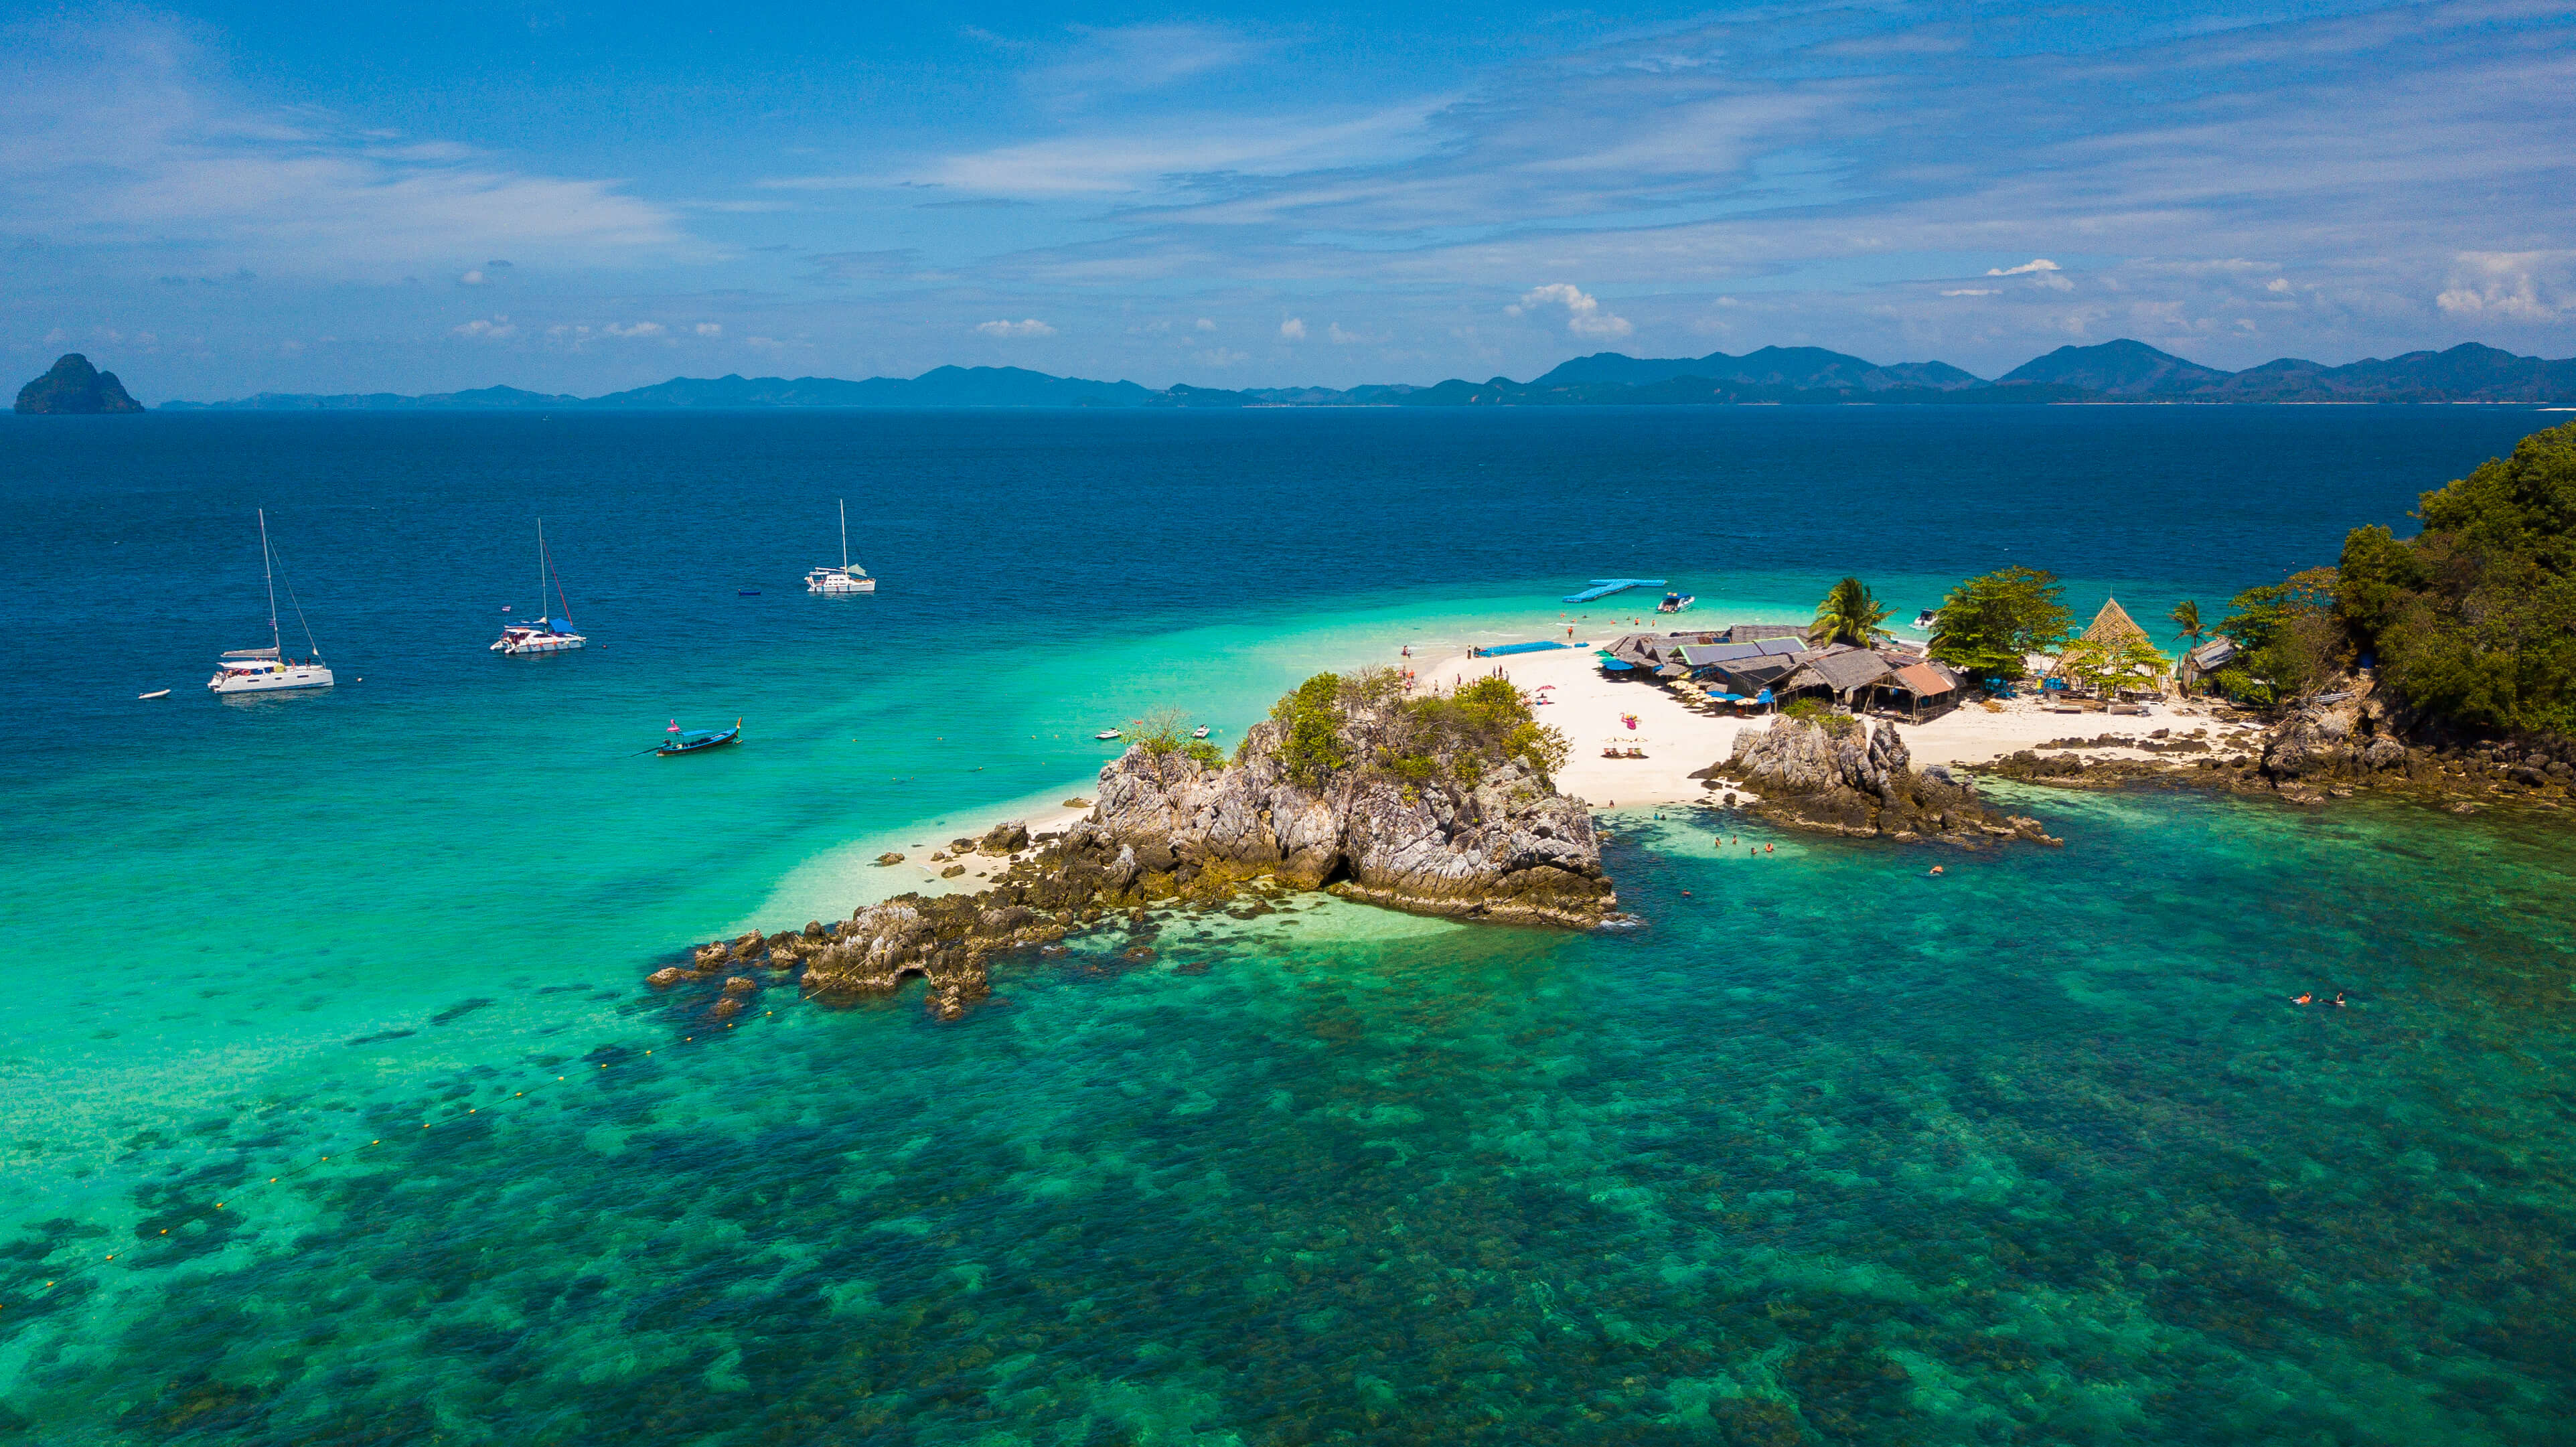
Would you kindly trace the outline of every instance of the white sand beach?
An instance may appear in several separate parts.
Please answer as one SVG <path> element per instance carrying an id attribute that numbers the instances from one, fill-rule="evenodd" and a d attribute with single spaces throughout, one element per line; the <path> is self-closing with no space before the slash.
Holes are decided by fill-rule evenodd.
<path id="1" fill-rule="evenodd" d="M 1549 701 L 1537 709 L 1539 719 L 1563 731 L 1573 745 L 1571 761 L 1555 780 L 1560 790 L 1602 808 L 1698 801 L 1709 797 L 1692 773 L 1730 756 L 1738 730 L 1769 728 L 1769 718 L 1714 717 L 1692 709 L 1666 689 L 1653 683 L 1612 680 L 1601 673 L 1590 645 L 1562 650 L 1484 658 L 1453 657 L 1429 663 L 1414 660 L 1418 686 L 1446 690 L 1498 671 L 1522 689 Z M 2003 701 L 1999 713 L 1971 703 L 1925 724 L 1897 724 L 1916 764 L 1979 764 L 2056 738 L 2114 736 L 2143 738 L 2158 728 L 2184 733 L 2208 725 L 2214 735 L 2237 727 L 2208 718 L 2197 706 L 2157 703 L 2146 717 L 2051 712 L 2033 699 Z M 1644 759 L 1601 757 L 1605 744 L 1641 748 Z M 2142 751 L 2115 751 L 2101 757 L 2150 757 Z"/>

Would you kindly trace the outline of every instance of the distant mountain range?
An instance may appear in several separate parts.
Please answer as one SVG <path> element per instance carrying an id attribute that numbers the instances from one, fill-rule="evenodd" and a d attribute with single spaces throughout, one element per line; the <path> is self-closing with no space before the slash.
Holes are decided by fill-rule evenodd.
<path id="1" fill-rule="evenodd" d="M 2137 341 L 2123 339 L 2091 346 L 2064 346 L 1990 381 L 1938 360 L 1884 365 L 1824 349 L 1765 347 L 1744 355 L 1652 360 L 1607 352 L 1570 360 L 1530 382 L 1449 380 L 1428 387 L 1403 384 L 1227 390 L 1178 385 L 1158 391 L 1128 381 L 1102 382 L 1011 368 L 942 366 L 915 378 L 683 378 L 590 399 L 497 387 L 443 394 L 266 394 L 218 403 L 165 402 L 160 410 L 632 409 L 806 407 L 811 408 L 1400 406 L 1923 403 L 1939 404 L 2060 403 L 2576 402 L 2576 359 L 2546 360 L 2473 344 L 2333 366 L 2287 357 L 2236 373 L 2195 364 Z"/>

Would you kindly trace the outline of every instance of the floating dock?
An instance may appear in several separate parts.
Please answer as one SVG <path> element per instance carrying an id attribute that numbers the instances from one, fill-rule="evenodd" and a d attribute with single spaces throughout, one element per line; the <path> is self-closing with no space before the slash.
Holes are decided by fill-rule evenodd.
<path id="1" fill-rule="evenodd" d="M 1666 586 L 1666 579 L 1595 579 L 1586 590 L 1564 597 L 1565 603 L 1581 603 L 1591 601 L 1633 588 L 1660 588 Z"/>
<path id="2" fill-rule="evenodd" d="M 1547 640 L 1542 640 L 1479 648 L 1478 656 L 1491 657 L 1523 654 L 1569 648 L 1578 645 Z"/>

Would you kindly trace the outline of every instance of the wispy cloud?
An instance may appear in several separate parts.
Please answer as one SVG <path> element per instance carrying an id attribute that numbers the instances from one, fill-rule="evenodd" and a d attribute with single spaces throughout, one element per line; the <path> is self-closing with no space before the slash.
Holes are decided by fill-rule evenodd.
<path id="1" fill-rule="evenodd" d="M 1056 328 L 1041 320 L 1029 318 L 1017 321 L 1003 320 L 986 321 L 975 325 L 974 331 L 987 336 L 1006 339 L 1050 337 L 1056 335 Z"/>
<path id="2" fill-rule="evenodd" d="M 666 259 L 688 244 L 668 211 L 625 194 L 616 181 L 566 178 L 529 172 L 464 146 L 360 132 L 320 112 L 260 106 L 232 94 L 216 63 L 185 32 L 129 10 L 97 24 L 58 22 L 13 29 L 0 62 L 0 204 L 11 230 L 61 244 L 183 247 L 257 258 L 264 272 L 350 274 L 491 254 L 502 243 L 518 254 L 595 263 Z M 464 275 L 488 280 L 489 265 Z"/>

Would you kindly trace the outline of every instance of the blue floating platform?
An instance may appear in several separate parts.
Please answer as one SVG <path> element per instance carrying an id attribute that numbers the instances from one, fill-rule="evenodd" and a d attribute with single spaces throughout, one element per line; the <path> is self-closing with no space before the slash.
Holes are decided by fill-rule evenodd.
<path id="1" fill-rule="evenodd" d="M 1522 654 L 1561 649 L 1574 646 L 1568 643 L 1545 640 L 1540 640 L 1482 648 L 1478 650 L 1480 656 L 1489 657 Z"/>
<path id="2" fill-rule="evenodd" d="M 1586 590 L 1564 597 L 1565 603 L 1579 603 L 1586 602 L 1638 587 L 1658 588 L 1666 586 L 1665 579 L 1595 579 Z"/>

